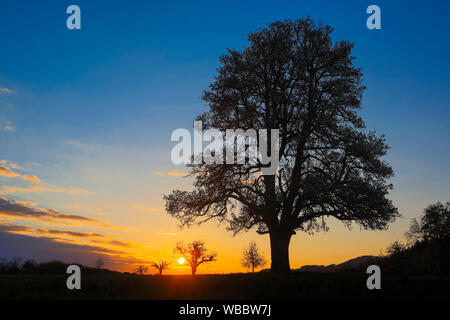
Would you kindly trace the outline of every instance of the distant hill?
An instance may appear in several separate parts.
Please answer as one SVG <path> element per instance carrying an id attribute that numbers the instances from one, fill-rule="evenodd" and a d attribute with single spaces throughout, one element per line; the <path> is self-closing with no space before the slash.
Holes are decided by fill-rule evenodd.
<path id="1" fill-rule="evenodd" d="M 299 272 L 327 272 L 348 271 L 357 270 L 379 259 L 380 258 L 376 256 L 366 255 L 355 258 L 351 259 L 340 264 L 333 264 L 325 266 L 326 265 L 306 265 L 292 271 Z"/>
<path id="2" fill-rule="evenodd" d="M 39 263 L 33 260 L 28 260 L 23 263 L 16 259 L 9 262 L 3 259 L 0 259 L 0 274 L 66 274 L 67 267 L 71 264 L 55 260 L 54 261 L 44 262 Z M 84 274 L 120 274 L 120 272 L 102 268 L 99 269 L 90 267 L 77 263 L 72 263 L 79 266 Z"/>

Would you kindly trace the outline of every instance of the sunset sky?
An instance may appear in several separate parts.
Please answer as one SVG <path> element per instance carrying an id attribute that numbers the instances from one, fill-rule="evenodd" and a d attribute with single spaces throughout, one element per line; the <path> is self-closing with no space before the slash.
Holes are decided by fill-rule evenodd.
<path id="1" fill-rule="evenodd" d="M 226 226 L 213 222 L 180 231 L 177 221 L 164 212 L 163 195 L 176 188 L 190 191 L 192 179 L 182 177 L 187 168 L 171 164 L 171 132 L 177 128 L 191 129 L 193 119 L 207 108 L 199 97 L 212 81 L 221 56 L 227 48 L 241 49 L 246 43 L 248 33 L 273 21 L 310 16 L 335 28 L 333 40 L 348 40 L 354 43 L 355 65 L 363 67 L 365 91 L 361 114 L 369 129 L 385 134 L 391 148 L 386 159 L 394 168 L 393 189 L 390 196 L 402 215 L 387 231 L 365 231 L 356 226 L 350 231 L 336 221 L 330 221 L 330 232 L 312 235 L 297 233 L 290 246 L 291 267 L 296 268 L 306 264 L 329 264 L 368 254 L 377 255 L 393 240 L 402 240 L 411 218 L 419 216 L 426 205 L 439 201 L 450 201 L 450 82 L 449 3 L 434 1 L 270 1 L 188 1 L 151 3 L 147 1 L 56 1 L 3 1 L 0 10 L 1 39 L 0 52 L 0 258 L 22 257 L 45 261 L 55 259 L 91 265 L 102 255 L 108 268 L 130 272 L 136 264 L 162 259 L 174 261 L 169 273 L 190 273 L 186 266 L 178 266 L 172 251 L 178 241 L 205 240 L 208 248 L 218 252 L 218 262 L 200 268 L 198 273 L 224 273 L 246 271 L 240 264 L 242 249 L 254 239 L 269 258 L 269 238 L 253 231 L 235 236 L 225 230 Z M 81 7 L 82 30 L 67 30 L 66 25 L 66 7 L 75 3 Z M 367 30 L 366 25 L 366 7 L 375 3 L 381 7 L 381 30 Z"/>

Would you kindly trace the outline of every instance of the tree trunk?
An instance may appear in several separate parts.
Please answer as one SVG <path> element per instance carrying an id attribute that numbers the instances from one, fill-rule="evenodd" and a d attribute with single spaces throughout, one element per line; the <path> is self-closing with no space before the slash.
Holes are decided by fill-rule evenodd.
<path id="1" fill-rule="evenodd" d="M 253 264 L 252 266 L 252 273 L 254 273 L 254 268 L 255 268 Z"/>
<path id="2" fill-rule="evenodd" d="M 279 232 L 270 232 L 271 257 L 271 272 L 281 272 L 285 273 L 291 271 L 289 261 L 289 246 L 290 240 L 292 235 L 287 233 Z"/>
<path id="3" fill-rule="evenodd" d="M 195 276 L 196 272 L 197 267 L 195 266 L 191 266 L 191 270 L 193 276 L 194 274 Z"/>

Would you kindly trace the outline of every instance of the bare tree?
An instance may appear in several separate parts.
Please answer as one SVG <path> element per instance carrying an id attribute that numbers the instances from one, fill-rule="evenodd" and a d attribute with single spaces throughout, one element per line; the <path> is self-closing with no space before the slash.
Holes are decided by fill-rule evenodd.
<path id="1" fill-rule="evenodd" d="M 222 222 L 228 222 L 228 229 L 236 233 L 254 228 L 260 234 L 269 234 L 271 249 L 271 271 L 290 272 L 289 245 L 292 237 L 298 231 L 310 233 L 328 229 L 328 219 L 335 218 L 350 228 L 353 221 L 366 229 L 385 229 L 398 215 L 398 211 L 387 196 L 392 185 L 386 180 L 393 176 L 393 170 L 383 158 L 389 149 L 385 142 L 385 138 L 367 130 L 363 120 L 358 114 L 364 89 L 361 70 L 353 64 L 354 58 L 351 54 L 353 45 L 346 41 L 333 42 L 331 38 L 332 28 L 308 18 L 275 22 L 248 35 L 249 45 L 241 51 L 230 50 L 220 58 L 221 65 L 213 82 L 202 97 L 210 109 L 196 119 L 203 122 L 203 130 L 216 129 L 221 131 L 243 129 L 266 130 L 268 145 L 262 144 L 265 150 L 272 150 L 271 129 L 279 129 L 278 168 L 276 174 L 262 174 L 266 165 L 261 162 L 240 164 L 201 163 L 192 167 L 194 191 L 173 190 L 171 194 L 164 196 L 166 211 L 186 226 L 215 219 Z"/>
<path id="2" fill-rule="evenodd" d="M 104 265 L 104 261 L 100 256 L 96 261 L 95 265 L 96 264 L 97 269 L 101 269 Z"/>
<path id="3" fill-rule="evenodd" d="M 254 272 L 256 268 L 264 266 L 266 264 L 266 260 L 263 253 L 259 251 L 256 242 L 250 242 L 249 247 L 245 249 L 244 248 L 243 255 L 241 262 L 242 266 L 243 266 L 247 268 L 252 268 L 252 272 Z"/>
<path id="4" fill-rule="evenodd" d="M 179 242 L 174 250 L 174 252 L 181 255 L 189 264 L 191 268 L 192 275 L 196 274 L 197 269 L 201 264 L 216 261 L 217 253 L 215 252 L 210 252 L 206 249 L 204 241 L 198 240 L 199 241 L 194 241 L 186 246 Z"/>
<path id="5" fill-rule="evenodd" d="M 17 272 L 21 269 L 22 263 L 22 258 L 20 257 L 15 257 L 9 261 L 8 264 L 8 268 L 10 272 Z"/>
<path id="6" fill-rule="evenodd" d="M 170 263 L 166 261 L 161 261 L 157 262 L 152 262 L 150 266 L 158 270 L 160 276 L 161 275 L 163 274 L 161 273 L 165 270 L 169 268 Z"/>
<path id="7" fill-rule="evenodd" d="M 415 217 L 411 221 L 409 229 L 406 233 L 405 231 L 405 236 L 410 243 L 414 243 L 414 242 L 423 240 L 425 237 L 421 224 Z"/>
<path id="8" fill-rule="evenodd" d="M 137 265 L 135 269 L 135 273 L 139 275 L 143 275 L 147 272 L 148 268 L 147 266 L 140 264 L 138 265 Z"/>

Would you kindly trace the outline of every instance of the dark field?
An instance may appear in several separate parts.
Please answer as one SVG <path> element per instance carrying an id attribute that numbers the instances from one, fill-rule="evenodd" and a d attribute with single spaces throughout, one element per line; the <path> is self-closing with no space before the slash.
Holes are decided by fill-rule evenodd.
<path id="1" fill-rule="evenodd" d="M 286 275 L 262 274 L 199 275 L 194 277 L 190 276 L 140 276 L 131 274 L 97 275 L 82 275 L 82 290 L 67 290 L 66 285 L 67 275 L 0 275 L 0 299 L 182 299 L 450 299 L 450 277 L 406 276 L 383 275 L 381 282 L 382 290 L 368 290 L 366 286 L 367 275 L 363 273 L 338 273 L 330 274 L 301 272 Z"/>

